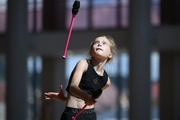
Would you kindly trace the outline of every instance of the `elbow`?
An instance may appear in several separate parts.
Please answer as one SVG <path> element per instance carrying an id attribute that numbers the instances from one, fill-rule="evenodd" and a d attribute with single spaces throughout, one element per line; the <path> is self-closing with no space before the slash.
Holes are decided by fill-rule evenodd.
<path id="1" fill-rule="evenodd" d="M 69 90 L 69 91 L 72 95 L 75 90 L 75 87 L 72 85 L 70 85 Z"/>

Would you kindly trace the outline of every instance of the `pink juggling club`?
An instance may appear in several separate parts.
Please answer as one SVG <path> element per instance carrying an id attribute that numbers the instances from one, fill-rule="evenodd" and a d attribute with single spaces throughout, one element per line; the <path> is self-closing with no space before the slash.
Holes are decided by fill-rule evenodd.
<path id="1" fill-rule="evenodd" d="M 64 60 L 66 57 L 66 55 L 69 43 L 70 39 L 73 26 L 75 18 L 75 17 L 77 14 L 79 10 L 80 6 L 80 1 L 76 0 L 75 1 L 73 4 L 72 12 L 72 16 L 70 25 L 68 35 L 66 40 L 66 44 L 64 49 L 64 53 L 62 57 Z"/>

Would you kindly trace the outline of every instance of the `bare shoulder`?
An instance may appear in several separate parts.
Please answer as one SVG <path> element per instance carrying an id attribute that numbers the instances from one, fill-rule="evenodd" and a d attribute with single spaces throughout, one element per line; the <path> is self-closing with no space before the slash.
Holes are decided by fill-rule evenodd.
<path id="1" fill-rule="evenodd" d="M 88 64 L 86 60 L 79 60 L 76 65 L 76 68 L 79 69 L 79 68 L 84 70 L 85 72 L 87 70 L 88 66 Z"/>
<path id="2" fill-rule="evenodd" d="M 86 60 L 79 60 L 77 63 L 77 65 L 87 66 L 88 65 Z"/>
<path id="3" fill-rule="evenodd" d="M 79 64 L 87 64 L 87 60 L 83 59 L 81 60 L 80 60 L 76 63 Z"/>

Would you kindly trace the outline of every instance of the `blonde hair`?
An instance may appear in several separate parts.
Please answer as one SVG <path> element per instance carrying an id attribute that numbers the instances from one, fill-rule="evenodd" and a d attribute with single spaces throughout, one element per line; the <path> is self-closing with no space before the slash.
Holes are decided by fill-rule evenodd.
<path id="1" fill-rule="evenodd" d="M 112 60 L 114 56 L 117 52 L 117 48 L 114 38 L 110 37 L 112 36 L 105 35 L 100 36 L 98 37 L 105 37 L 110 43 L 110 48 L 111 52 L 113 55 L 113 57 L 109 58 L 107 61 L 107 63 L 111 61 L 112 61 Z M 90 49 L 89 54 L 91 50 L 95 40 L 97 39 L 95 39 L 91 42 L 90 47 Z"/>

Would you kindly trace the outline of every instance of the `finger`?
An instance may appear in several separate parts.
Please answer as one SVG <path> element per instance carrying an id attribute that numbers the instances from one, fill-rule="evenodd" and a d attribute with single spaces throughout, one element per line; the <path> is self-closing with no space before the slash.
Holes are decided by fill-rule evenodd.
<path id="1" fill-rule="evenodd" d="M 60 94 L 62 92 L 63 86 L 64 85 L 60 85 Z"/>
<path id="2" fill-rule="evenodd" d="M 46 100 L 50 100 L 50 98 L 45 98 Z"/>
<path id="3" fill-rule="evenodd" d="M 47 95 L 51 95 L 51 93 L 45 93 L 44 95 L 49 96 Z"/>
<path id="4" fill-rule="evenodd" d="M 45 92 L 47 93 L 43 93 L 46 95 L 53 94 L 53 92 Z"/>
<path id="5" fill-rule="evenodd" d="M 44 95 L 56 94 L 55 92 L 48 92 L 43 94 L 46 94 Z"/>
<path id="6" fill-rule="evenodd" d="M 63 86 L 64 85 L 60 85 L 60 90 L 62 90 Z"/>
<path id="7" fill-rule="evenodd" d="M 93 102 L 98 102 L 96 100 L 92 98 Z"/>
<path id="8" fill-rule="evenodd" d="M 46 100 L 51 99 L 49 97 L 45 96 L 45 98 Z"/>

